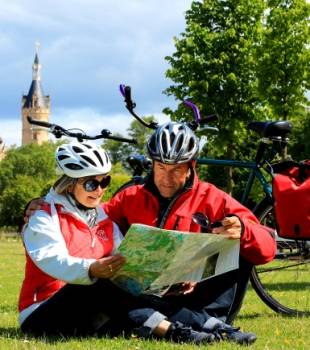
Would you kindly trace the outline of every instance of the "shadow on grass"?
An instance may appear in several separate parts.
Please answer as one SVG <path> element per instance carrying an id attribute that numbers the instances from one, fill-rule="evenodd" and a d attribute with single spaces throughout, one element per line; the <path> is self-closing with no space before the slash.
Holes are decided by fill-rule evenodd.
<path id="1" fill-rule="evenodd" d="M 250 313 L 252 314 L 240 315 L 239 313 L 238 318 L 238 320 L 247 320 L 256 319 L 264 316 L 264 314 L 262 313 Z"/>
<path id="2" fill-rule="evenodd" d="M 309 283 L 305 282 L 297 282 L 299 283 L 293 282 L 282 282 L 277 284 L 270 282 L 272 283 L 264 283 L 264 286 L 267 290 L 272 291 L 305 291 L 309 290 L 310 286 Z"/>
<path id="3" fill-rule="evenodd" d="M 15 327 L 5 327 L 7 328 L 0 327 L 0 337 L 4 338 L 8 338 L 23 339 L 25 338 L 25 336 L 21 331 L 19 328 Z"/>
<path id="4" fill-rule="evenodd" d="M 72 340 L 84 340 L 97 337 L 95 335 L 75 336 L 64 336 L 60 334 L 58 335 L 51 335 L 47 336 L 47 335 L 36 336 L 29 334 L 25 334 L 17 327 L 9 327 L 5 328 L 0 326 L 0 338 L 5 338 L 31 342 L 32 341 L 46 343 L 51 344 L 69 341 Z M 100 338 L 113 339 L 116 337 L 110 337 L 106 335 L 104 336 L 100 336 Z"/>

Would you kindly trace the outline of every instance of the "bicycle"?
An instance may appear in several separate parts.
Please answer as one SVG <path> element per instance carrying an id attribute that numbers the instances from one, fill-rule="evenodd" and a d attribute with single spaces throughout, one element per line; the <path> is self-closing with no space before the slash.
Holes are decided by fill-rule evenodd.
<path id="1" fill-rule="evenodd" d="M 246 186 L 243 192 L 240 202 L 245 205 L 248 201 L 255 179 L 257 179 L 264 197 L 252 210 L 262 224 L 271 228 L 277 243 L 277 253 L 273 261 L 265 265 L 253 267 L 251 278 L 251 283 L 255 291 L 264 303 L 277 313 L 288 315 L 310 315 L 310 241 L 304 240 L 283 239 L 277 236 L 274 213 L 271 180 L 266 176 L 271 175 L 285 165 L 285 163 L 271 163 L 277 154 L 279 154 L 288 143 L 292 125 L 286 121 L 260 122 L 255 121 L 248 124 L 248 129 L 256 133 L 260 138 L 254 161 L 247 161 L 228 159 L 222 159 L 202 158 L 198 159 L 198 165 L 227 166 L 238 168 L 247 169 L 249 173 Z M 189 101 L 185 101 L 185 105 L 193 110 L 195 120 L 187 123 L 193 130 L 199 129 L 200 133 L 211 130 L 215 131 L 218 129 L 207 124 L 217 119 L 214 115 L 201 119 L 198 107 Z M 131 98 L 131 90 L 129 86 L 121 85 L 120 90 L 125 100 L 126 107 L 131 114 L 146 127 L 154 129 L 159 126 L 155 123 L 147 124 L 134 111 L 136 105 Z M 132 180 L 121 187 L 123 188 L 135 184 Z M 140 178 L 139 183 L 144 181 Z M 204 124 L 203 130 L 200 129 Z"/>

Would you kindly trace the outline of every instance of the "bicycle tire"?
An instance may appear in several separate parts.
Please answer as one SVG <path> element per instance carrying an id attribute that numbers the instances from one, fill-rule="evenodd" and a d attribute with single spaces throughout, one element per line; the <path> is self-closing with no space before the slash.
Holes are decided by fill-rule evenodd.
<path id="1" fill-rule="evenodd" d="M 253 288 L 262 301 L 273 310 L 280 314 L 292 316 L 303 316 L 310 315 L 310 242 L 304 241 L 297 241 L 278 237 L 275 229 L 275 234 L 277 245 L 277 252 L 274 260 L 264 265 L 259 265 L 254 267 L 251 274 L 251 283 Z M 272 204 L 266 197 L 257 207 L 254 212 L 262 224 L 271 227 L 275 227 L 274 213 Z"/>

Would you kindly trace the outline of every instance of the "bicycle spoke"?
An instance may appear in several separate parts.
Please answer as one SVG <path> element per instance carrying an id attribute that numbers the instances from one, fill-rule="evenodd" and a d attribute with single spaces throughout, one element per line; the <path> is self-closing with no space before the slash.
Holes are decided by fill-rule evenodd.
<path id="1" fill-rule="evenodd" d="M 300 263 L 286 266 L 270 268 L 266 269 L 262 268 L 259 268 L 258 271 L 259 274 L 264 273 L 266 273 L 279 270 L 288 269 L 292 267 L 297 266 L 304 265 L 309 263 L 309 260 L 305 260 L 307 261 Z"/>

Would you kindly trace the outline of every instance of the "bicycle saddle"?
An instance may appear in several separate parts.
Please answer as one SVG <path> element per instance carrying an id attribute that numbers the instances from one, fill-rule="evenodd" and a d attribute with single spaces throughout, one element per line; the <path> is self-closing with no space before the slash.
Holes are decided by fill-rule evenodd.
<path id="1" fill-rule="evenodd" d="M 248 127 L 249 129 L 254 131 L 257 133 L 262 137 L 279 137 L 277 136 L 283 137 L 290 133 L 292 128 L 292 124 L 290 122 L 286 121 L 269 121 L 263 122 L 256 121 L 248 123 Z"/>

